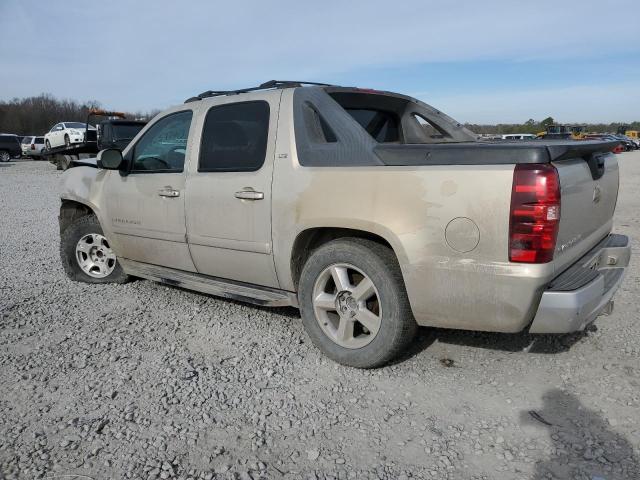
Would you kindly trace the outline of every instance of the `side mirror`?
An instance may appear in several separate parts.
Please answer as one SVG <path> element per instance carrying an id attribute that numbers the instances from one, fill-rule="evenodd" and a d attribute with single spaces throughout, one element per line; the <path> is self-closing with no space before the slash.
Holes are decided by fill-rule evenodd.
<path id="1" fill-rule="evenodd" d="M 111 170 L 118 170 L 123 162 L 122 152 L 117 149 L 106 149 L 99 152 L 97 156 L 97 166 L 104 169 Z"/>

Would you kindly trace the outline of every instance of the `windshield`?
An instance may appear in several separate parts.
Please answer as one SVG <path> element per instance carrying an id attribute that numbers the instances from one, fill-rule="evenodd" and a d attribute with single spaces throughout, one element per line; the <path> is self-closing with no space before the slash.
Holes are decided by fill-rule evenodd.
<path id="1" fill-rule="evenodd" d="M 134 138 L 137 133 L 145 126 L 141 124 L 113 124 L 114 136 L 114 140 L 129 140 Z"/>

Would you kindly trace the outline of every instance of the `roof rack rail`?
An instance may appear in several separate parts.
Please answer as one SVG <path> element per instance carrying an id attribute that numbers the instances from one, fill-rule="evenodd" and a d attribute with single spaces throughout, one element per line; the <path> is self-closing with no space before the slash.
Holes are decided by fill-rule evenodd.
<path id="1" fill-rule="evenodd" d="M 330 84 L 324 83 L 301 81 L 292 81 L 270 80 L 259 85 L 259 86 L 233 90 L 209 90 L 186 100 L 185 103 L 188 103 L 201 100 L 205 98 L 228 95 L 232 95 L 267 89 L 282 88 L 291 88 L 300 87 L 304 85 L 327 86 L 335 86 Z"/>

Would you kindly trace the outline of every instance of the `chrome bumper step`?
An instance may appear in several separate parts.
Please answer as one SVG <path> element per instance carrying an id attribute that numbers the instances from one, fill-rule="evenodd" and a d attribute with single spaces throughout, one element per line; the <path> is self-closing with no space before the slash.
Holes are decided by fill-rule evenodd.
<path id="1" fill-rule="evenodd" d="M 614 234 L 606 238 L 567 270 L 553 280 L 543 293 L 534 319 L 529 329 L 529 333 L 567 333 L 582 330 L 595 320 L 597 316 L 610 313 L 613 307 L 613 297 L 620 285 L 629 262 L 631 250 L 627 236 Z"/>

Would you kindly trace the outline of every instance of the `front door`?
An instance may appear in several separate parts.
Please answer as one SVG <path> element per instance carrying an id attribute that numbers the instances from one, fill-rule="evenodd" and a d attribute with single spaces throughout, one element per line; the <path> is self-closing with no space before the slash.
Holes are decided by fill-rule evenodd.
<path id="1" fill-rule="evenodd" d="M 63 124 L 60 123 L 55 126 L 54 127 L 50 136 L 50 143 L 51 147 L 55 147 L 60 146 L 64 144 L 63 135 L 62 137 Z"/>
<path id="2" fill-rule="evenodd" d="M 105 186 L 106 219 L 114 236 L 112 242 L 119 257 L 189 271 L 195 271 L 186 242 L 185 209 L 185 161 L 190 151 L 189 137 L 194 113 L 190 108 L 168 114 L 154 122 L 131 148 L 127 149 L 125 157 L 129 165 L 129 173 L 123 176 L 117 171 L 110 171 Z"/>
<path id="3" fill-rule="evenodd" d="M 237 102 L 231 97 L 228 103 L 212 105 L 206 113 L 197 156 L 191 164 L 192 169 L 187 180 L 187 195 L 186 199 L 188 240 L 191 254 L 198 273 L 270 287 L 278 287 L 273 259 L 271 229 L 271 187 L 278 113 L 281 91 L 260 94 L 260 99 Z"/>

